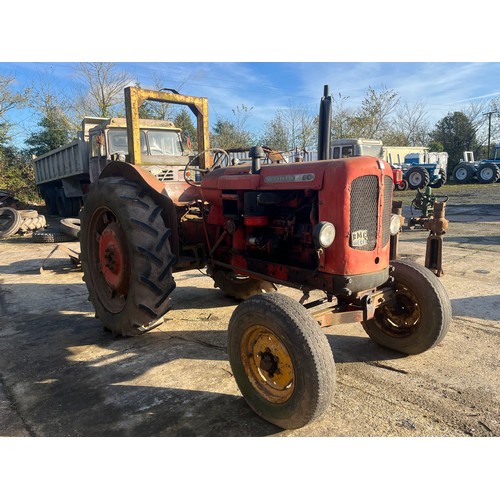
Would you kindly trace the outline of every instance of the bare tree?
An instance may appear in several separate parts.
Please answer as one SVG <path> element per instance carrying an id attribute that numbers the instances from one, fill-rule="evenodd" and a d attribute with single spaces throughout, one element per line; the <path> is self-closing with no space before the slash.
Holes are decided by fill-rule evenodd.
<path id="1" fill-rule="evenodd" d="M 15 109 L 19 109 L 26 106 L 28 102 L 29 89 L 25 89 L 25 91 L 21 92 L 14 90 L 16 79 L 14 76 L 4 76 L 0 75 L 0 145 L 3 144 L 9 140 L 9 130 L 11 125 L 8 121 L 6 116 L 8 112 Z"/>
<path id="2" fill-rule="evenodd" d="M 388 89 L 385 86 L 378 92 L 369 86 L 366 97 L 363 99 L 361 107 L 357 113 L 351 118 L 351 127 L 355 137 L 361 137 L 377 139 L 381 138 L 392 128 L 389 119 L 391 114 L 395 109 L 399 101 L 398 95 L 396 91 Z"/>
<path id="3" fill-rule="evenodd" d="M 423 145 L 428 143 L 430 130 L 427 117 L 428 113 L 425 105 L 421 100 L 412 105 L 405 101 L 398 105 L 395 111 L 395 116 L 391 123 L 392 124 L 390 133 L 393 137 L 398 138 L 401 143 L 396 143 L 392 139 L 391 144 L 395 146 L 416 146 Z"/>
<path id="4" fill-rule="evenodd" d="M 123 91 L 125 87 L 131 84 L 134 80 L 127 72 L 119 70 L 115 63 L 107 62 L 88 62 L 79 64 L 76 70 L 77 78 L 79 79 L 82 86 L 78 100 L 77 109 L 80 116 L 91 115 L 95 116 L 108 117 L 114 115 L 118 115 L 114 111 L 118 103 L 123 103 Z"/>
<path id="5" fill-rule="evenodd" d="M 348 102 L 349 96 L 344 96 L 339 93 L 338 96 L 333 96 L 332 113 L 332 139 L 348 138 L 352 136 L 352 132 L 350 128 L 350 121 L 355 112 L 345 106 Z"/>
<path id="6" fill-rule="evenodd" d="M 59 87 L 52 71 L 48 72 L 46 71 L 38 75 L 35 82 L 33 82 L 29 99 L 29 105 L 39 119 L 39 121 L 45 120 L 51 123 L 54 131 L 76 137 L 76 133 L 80 128 L 80 122 L 74 115 L 72 97 Z M 32 133 L 32 129 L 28 132 Z"/>

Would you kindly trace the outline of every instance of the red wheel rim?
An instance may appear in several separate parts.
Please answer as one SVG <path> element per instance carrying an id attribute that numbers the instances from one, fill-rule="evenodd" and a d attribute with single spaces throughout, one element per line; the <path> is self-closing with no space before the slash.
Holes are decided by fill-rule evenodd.
<path id="1" fill-rule="evenodd" d="M 128 290 L 129 280 L 126 246 L 123 230 L 117 223 L 110 223 L 103 231 L 99 239 L 99 249 L 98 247 L 100 270 L 107 284 L 112 290 L 122 294 L 126 294 Z"/>

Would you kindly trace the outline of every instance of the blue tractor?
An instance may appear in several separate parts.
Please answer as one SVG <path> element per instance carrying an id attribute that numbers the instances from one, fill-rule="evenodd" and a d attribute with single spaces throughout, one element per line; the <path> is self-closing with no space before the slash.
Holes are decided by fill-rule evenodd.
<path id="1" fill-rule="evenodd" d="M 493 158 L 476 161 L 474 159 L 474 155 L 472 151 L 464 151 L 464 157 L 457 166 L 453 169 L 453 177 L 457 183 L 462 184 L 477 182 L 483 184 L 487 184 L 497 182 L 500 178 L 500 146 L 496 146 L 494 150 Z"/>
<path id="2" fill-rule="evenodd" d="M 428 186 L 432 188 L 439 188 L 445 184 L 447 180 L 446 166 L 447 160 L 447 153 L 410 153 L 405 156 L 403 166 L 403 176 L 408 184 L 408 188 L 413 190 L 420 189 L 424 189 Z M 436 162 L 430 162 L 429 160 L 432 155 L 436 156 Z"/>

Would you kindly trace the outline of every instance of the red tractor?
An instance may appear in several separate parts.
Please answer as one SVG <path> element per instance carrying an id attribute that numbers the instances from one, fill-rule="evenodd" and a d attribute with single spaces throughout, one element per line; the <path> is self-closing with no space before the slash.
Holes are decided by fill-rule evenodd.
<path id="1" fill-rule="evenodd" d="M 228 327 L 228 357 L 236 382 L 247 403 L 259 416 L 283 428 L 299 428 L 319 417 L 331 403 L 335 388 L 335 367 L 332 350 L 320 327 L 359 321 L 368 335 L 378 344 L 408 354 L 419 354 L 441 342 L 449 327 L 452 311 L 446 291 L 436 275 L 421 265 L 391 259 L 391 249 L 400 228 L 400 216 L 392 214 L 393 173 L 389 164 L 376 158 L 362 157 L 328 160 L 330 100 L 325 94 L 320 106 L 319 161 L 263 165 L 264 152 L 259 146 L 251 149 L 252 165 L 231 166 L 226 151 L 208 148 L 208 102 L 203 98 L 131 88 L 125 90 L 129 151 L 126 161 L 114 161 L 107 165 L 86 196 L 81 217 L 81 260 L 86 284 L 97 315 L 107 329 L 118 335 L 138 335 L 157 326 L 169 309 L 170 297 L 175 287 L 174 272 L 206 267 L 216 286 L 227 295 L 243 300 L 235 309 Z M 187 104 L 197 117 L 199 155 L 179 161 L 171 181 L 161 182 L 141 167 L 138 115 L 139 106 L 146 100 Z M 276 285 L 300 289 L 304 295 L 299 302 L 277 291 Z M 311 291 L 320 291 L 321 299 L 309 300 Z"/>

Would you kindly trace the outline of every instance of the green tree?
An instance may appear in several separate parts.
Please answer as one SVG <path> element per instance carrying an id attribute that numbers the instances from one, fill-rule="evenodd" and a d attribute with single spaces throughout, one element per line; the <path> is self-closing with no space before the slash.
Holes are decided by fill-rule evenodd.
<path id="1" fill-rule="evenodd" d="M 38 126 L 42 128 L 37 132 L 32 133 L 25 141 L 28 147 L 27 150 L 29 154 L 39 156 L 63 145 L 69 142 L 70 136 L 69 128 L 64 123 L 64 118 L 60 116 L 57 110 L 53 110 L 48 116 L 45 116 L 38 122 Z"/>
<path id="2" fill-rule="evenodd" d="M 447 115 L 436 124 L 435 128 L 431 134 L 431 141 L 440 142 L 449 156 L 448 161 L 448 167 L 450 171 L 461 159 L 464 151 L 473 151 L 477 156 L 480 146 L 476 138 L 476 129 L 469 118 L 463 112 L 452 112 Z"/>
<path id="3" fill-rule="evenodd" d="M 282 151 L 286 151 L 290 149 L 289 145 L 290 141 L 288 130 L 286 124 L 284 115 L 282 110 L 277 110 L 273 118 L 265 124 L 263 133 L 259 142 L 263 145 L 265 145 L 274 150 Z"/>
<path id="4" fill-rule="evenodd" d="M 175 116 L 173 121 L 176 127 L 182 128 L 181 136 L 182 135 L 183 142 L 189 149 L 197 149 L 197 132 L 192 120 L 192 113 L 183 107 Z M 187 142 L 188 136 L 191 143 L 191 148 L 188 146 Z"/>
<path id="5" fill-rule="evenodd" d="M 225 119 L 219 117 L 213 127 L 213 131 L 210 138 L 210 141 L 213 147 L 226 149 L 239 148 L 249 148 L 254 145 L 255 141 L 254 135 L 246 128 L 246 123 L 249 117 L 249 114 L 252 108 L 243 105 L 232 110 L 233 114 L 233 120 Z"/>

